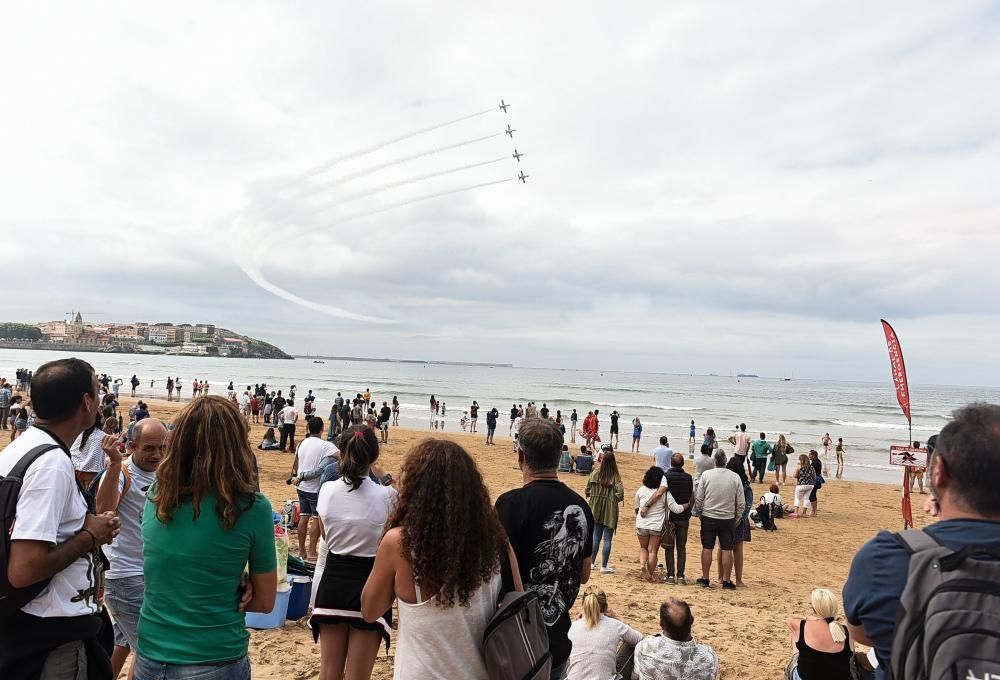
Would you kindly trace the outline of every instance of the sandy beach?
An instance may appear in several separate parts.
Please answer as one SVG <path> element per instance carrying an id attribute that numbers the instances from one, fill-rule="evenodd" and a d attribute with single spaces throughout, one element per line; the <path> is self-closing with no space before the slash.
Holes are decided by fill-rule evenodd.
<path id="1" fill-rule="evenodd" d="M 744 580 L 748 587 L 732 592 L 698 587 L 647 583 L 639 579 L 638 553 L 631 499 L 652 459 L 648 456 L 618 453 L 618 460 L 626 491 L 626 502 L 614 539 L 611 563 L 618 573 L 593 575 L 590 582 L 603 588 L 618 616 L 642 632 L 657 633 L 658 602 L 671 595 L 689 601 L 696 617 L 694 638 L 712 645 L 720 656 L 723 679 L 769 680 L 779 677 L 791 653 L 784 618 L 808 614 L 808 596 L 813 588 L 826 587 L 839 594 L 856 550 L 880 529 L 902 529 L 899 487 L 833 479 L 820 491 L 819 517 L 799 520 L 780 520 L 778 532 L 753 531 L 752 542 L 747 546 Z M 505 425 L 501 420 L 495 447 L 485 446 L 485 435 L 392 428 L 389 443 L 382 448 L 381 459 L 386 471 L 397 472 L 409 448 L 425 437 L 446 438 L 460 443 L 476 460 L 494 497 L 522 483 Z M 310 679 L 318 676 L 320 657 L 304 619 L 276 630 L 252 632 L 250 650 L 255 677 L 267 680 Z M 277 509 L 296 494 L 286 483 L 293 457 L 289 454 L 258 451 L 262 490 Z M 696 519 L 692 519 L 687 574 L 690 585 L 700 573 L 700 549 Z M 381 652 L 372 677 L 382 680 L 392 678 L 392 647 L 387 655 Z M 179 404 L 147 399 L 152 415 L 168 420 Z M 560 479 L 583 495 L 586 476 L 568 473 Z M 251 426 L 251 442 L 255 448 L 267 428 L 263 424 Z M 918 525 L 925 521 L 920 509 L 924 496 L 914 496 L 914 514 Z M 790 502 L 793 487 L 787 484 L 781 491 Z M 766 489 L 757 484 L 754 493 L 758 496 Z M 123 398 L 122 404 L 126 411 L 132 400 Z M 300 422 L 298 432 L 304 432 L 304 423 Z M 694 471 L 690 461 L 685 469 Z"/>

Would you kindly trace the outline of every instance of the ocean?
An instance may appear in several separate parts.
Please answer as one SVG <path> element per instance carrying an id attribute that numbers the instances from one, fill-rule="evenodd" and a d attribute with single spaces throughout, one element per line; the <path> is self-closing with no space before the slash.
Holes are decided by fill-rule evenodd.
<path id="1" fill-rule="evenodd" d="M 642 451 L 648 456 L 662 434 L 668 437 L 674 449 L 687 453 L 690 420 L 695 420 L 699 447 L 704 430 L 711 425 L 722 440 L 744 421 L 753 437 L 764 431 L 771 442 L 783 432 L 799 453 L 818 447 L 824 433 L 843 438 L 847 452 L 844 478 L 898 484 L 902 472 L 888 465 L 888 446 L 908 443 L 908 425 L 897 404 L 891 381 L 875 383 L 661 374 L 648 373 L 353 361 L 261 360 L 88 353 L 79 355 L 102 373 L 129 380 L 134 373 L 141 379 L 140 395 L 164 399 L 167 375 L 180 376 L 184 397 L 190 397 L 192 379 L 209 380 L 211 393 L 224 395 L 231 380 L 237 389 L 263 382 L 275 390 L 297 385 L 298 402 L 311 389 L 317 397 L 317 413 L 325 418 L 338 391 L 350 397 L 369 388 L 378 403 L 399 397 L 402 426 L 427 429 L 429 425 L 429 401 L 431 394 L 446 404 L 445 427 L 448 431 L 460 430 L 459 420 L 474 398 L 483 410 L 479 429 L 484 429 L 484 411 L 495 406 L 501 413 L 499 434 L 507 435 L 511 405 L 531 401 L 567 415 L 576 407 L 581 420 L 588 410 L 600 409 L 601 433 L 607 442 L 608 416 L 615 409 L 621 414 L 621 450 L 630 450 L 632 418 L 639 417 L 643 425 Z M 1000 402 L 1000 389 L 911 384 L 913 438 L 922 442 L 941 429 L 954 409 L 974 401 Z M 69 354 L 36 350 L 0 350 L 0 374 L 12 381 L 17 367 L 37 368 L 40 364 Z"/>

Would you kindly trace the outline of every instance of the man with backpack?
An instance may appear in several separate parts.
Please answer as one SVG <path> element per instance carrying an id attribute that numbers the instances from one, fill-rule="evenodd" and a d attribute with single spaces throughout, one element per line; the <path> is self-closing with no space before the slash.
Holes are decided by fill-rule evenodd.
<path id="1" fill-rule="evenodd" d="M 563 679 L 572 646 L 568 636 L 570 625 L 569 611 L 575 602 L 581 586 L 590 579 L 594 521 L 588 502 L 559 480 L 557 471 L 563 443 L 562 434 L 553 421 L 530 417 L 521 424 L 517 443 L 518 463 L 522 472 L 523 487 L 503 493 L 497 500 L 495 507 L 516 555 L 525 590 L 537 593 L 547 628 L 551 655 L 551 680 Z"/>
<path id="2" fill-rule="evenodd" d="M 865 544 L 855 556 L 843 593 L 844 607 L 851 639 L 873 647 L 879 663 L 877 678 L 893 677 L 918 680 L 933 677 L 987 678 L 1000 675 L 1000 636 L 995 617 L 1000 605 L 996 584 L 1000 581 L 1000 495 L 996 491 L 996 471 L 1000 465 L 1000 406 L 977 402 L 957 411 L 939 435 L 930 457 L 928 475 L 932 497 L 924 509 L 941 520 L 923 529 L 896 534 L 884 531 Z"/>
<path id="3" fill-rule="evenodd" d="M 40 367 L 34 378 L 32 403 L 37 416 L 35 424 L 0 453 L 0 508 L 4 525 L 0 553 L 0 678 L 39 677 L 72 680 L 83 676 L 94 680 L 111 680 L 110 643 L 105 646 L 102 634 L 110 632 L 110 624 L 97 597 L 102 589 L 103 562 L 98 548 L 111 542 L 119 531 L 120 521 L 112 512 L 97 516 L 75 477 L 68 444 L 94 423 L 98 407 L 98 382 L 92 366 L 73 357 L 50 362 Z"/>
<path id="4" fill-rule="evenodd" d="M 131 455 L 123 461 L 122 452 L 114 439 L 104 441 L 104 450 L 109 459 L 109 463 L 98 484 L 96 503 L 98 512 L 115 512 L 121 520 L 121 532 L 112 544 L 104 549 L 110 563 L 105 582 L 105 602 L 114 619 L 115 648 L 112 657 L 112 668 L 115 678 L 119 674 L 131 651 L 137 649 L 137 632 L 140 612 L 144 597 L 142 515 L 148 490 L 156 480 L 156 470 L 165 452 L 166 427 L 159 419 L 147 418 L 136 424 L 128 448 Z"/>

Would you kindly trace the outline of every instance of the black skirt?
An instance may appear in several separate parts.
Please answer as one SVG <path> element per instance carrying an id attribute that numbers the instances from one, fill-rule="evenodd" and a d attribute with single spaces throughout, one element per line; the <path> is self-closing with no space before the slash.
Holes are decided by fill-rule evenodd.
<path id="1" fill-rule="evenodd" d="M 387 650 L 390 642 L 392 618 L 391 608 L 374 622 L 368 623 L 361 615 L 361 593 L 374 565 L 374 557 L 343 556 L 329 553 L 317 592 L 314 608 L 309 622 L 313 631 L 314 641 L 318 641 L 320 624 L 346 624 L 359 630 L 371 630 L 379 632 L 385 643 Z"/>

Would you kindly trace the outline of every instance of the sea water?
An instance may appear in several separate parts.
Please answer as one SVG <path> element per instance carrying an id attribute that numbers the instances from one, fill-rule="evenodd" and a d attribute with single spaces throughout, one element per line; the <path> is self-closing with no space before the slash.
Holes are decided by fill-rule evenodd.
<path id="1" fill-rule="evenodd" d="M 447 405 L 443 423 L 446 431 L 461 431 L 458 421 L 475 399 L 481 408 L 478 430 L 485 436 L 485 412 L 495 406 L 500 412 L 498 435 L 507 436 L 511 404 L 547 404 L 553 417 L 558 409 L 566 416 L 576 407 L 581 422 L 589 410 L 599 409 L 602 440 L 608 441 L 609 414 L 616 409 L 620 414 L 620 450 L 630 450 L 633 417 L 642 421 L 642 452 L 647 456 L 665 434 L 675 450 L 689 453 L 689 421 L 695 420 L 698 448 L 706 428 L 712 426 L 722 441 L 741 423 L 747 423 L 747 432 L 756 438 L 763 431 L 772 443 L 783 433 L 799 454 L 818 448 L 825 432 L 831 435 L 830 459 L 832 465 L 837 437 L 843 437 L 847 453 L 844 479 L 899 483 L 902 473 L 888 465 L 889 445 L 908 443 L 908 425 L 897 404 L 891 382 L 871 383 L 598 371 L 359 361 L 270 360 L 89 353 L 80 355 L 100 372 L 124 379 L 122 394 L 130 394 L 129 380 L 134 373 L 140 380 L 140 396 L 164 399 L 167 376 L 181 377 L 182 396 L 189 399 L 193 379 L 209 381 L 212 394 L 225 395 L 230 380 L 238 392 L 259 382 L 286 393 L 295 384 L 298 404 L 311 388 L 317 399 L 317 413 L 325 419 L 338 390 L 348 399 L 369 387 L 377 404 L 399 398 L 401 426 L 430 429 L 430 395 Z M 953 410 L 973 401 L 1000 403 L 1000 389 L 953 386 L 911 385 L 913 438 L 922 442 L 942 428 Z M 36 369 L 40 364 L 69 354 L 31 350 L 0 350 L 0 375 L 12 381 L 16 367 Z"/>

